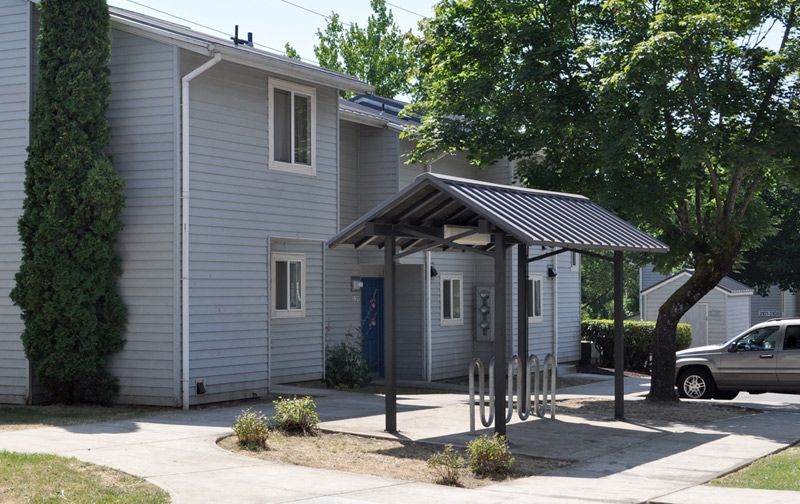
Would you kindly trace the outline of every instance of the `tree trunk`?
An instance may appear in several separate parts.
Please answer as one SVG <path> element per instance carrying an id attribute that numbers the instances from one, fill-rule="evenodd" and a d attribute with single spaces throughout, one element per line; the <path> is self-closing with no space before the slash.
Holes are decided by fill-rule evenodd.
<path id="1" fill-rule="evenodd" d="M 732 269 L 741 247 L 735 247 L 735 249 L 725 250 L 711 257 L 697 254 L 695 271 L 687 282 L 668 298 L 666 302 L 660 307 L 654 334 L 652 380 L 648 400 L 666 402 L 678 400 L 675 390 L 675 372 L 676 328 L 681 318 L 703 297 L 714 288 Z"/>

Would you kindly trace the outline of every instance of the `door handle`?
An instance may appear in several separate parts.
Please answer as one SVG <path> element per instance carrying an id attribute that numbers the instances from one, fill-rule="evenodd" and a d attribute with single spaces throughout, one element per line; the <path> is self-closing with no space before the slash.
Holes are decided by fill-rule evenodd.
<path id="1" fill-rule="evenodd" d="M 759 357 L 762 359 L 770 359 L 774 357 L 774 355 L 772 354 L 761 354 Z"/>

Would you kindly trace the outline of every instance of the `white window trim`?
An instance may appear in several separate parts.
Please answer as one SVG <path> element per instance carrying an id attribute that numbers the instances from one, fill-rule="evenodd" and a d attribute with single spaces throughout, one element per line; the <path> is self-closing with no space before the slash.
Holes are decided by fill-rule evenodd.
<path id="1" fill-rule="evenodd" d="M 531 282 L 531 291 L 527 293 L 532 298 L 533 313 L 528 316 L 528 322 L 531 323 L 543 322 L 543 275 L 539 274 L 530 274 L 527 279 Z M 536 311 L 536 299 L 534 295 L 535 289 L 535 285 L 538 281 L 539 287 L 539 316 L 534 315 Z"/>
<path id="2" fill-rule="evenodd" d="M 449 326 L 464 325 L 464 289 L 463 274 L 459 273 L 440 273 L 440 326 Z M 459 293 L 460 305 L 460 317 L 456 318 L 445 318 L 444 307 L 444 282 L 458 279 L 460 292 Z"/>
<path id="3" fill-rule="evenodd" d="M 306 313 L 306 254 L 295 254 L 277 253 L 272 255 L 271 259 L 270 278 L 270 294 L 271 316 L 274 318 L 304 318 Z M 301 298 L 301 309 L 289 309 L 280 310 L 276 308 L 277 294 L 276 277 L 276 262 L 289 261 L 300 262 L 301 266 L 301 284 L 300 288 Z"/>
<path id="4" fill-rule="evenodd" d="M 316 116 L 316 92 L 315 88 L 273 78 L 268 78 L 269 117 L 269 170 L 289 172 L 298 174 L 316 176 L 317 143 L 316 138 L 317 121 Z M 275 150 L 275 141 L 274 137 L 275 127 L 274 110 L 274 92 L 275 88 L 291 93 L 292 98 L 297 94 L 308 96 L 311 101 L 311 164 L 309 165 L 276 161 L 273 157 Z M 294 140 L 293 126 L 289 136 Z M 291 116 L 293 122 L 294 116 L 292 112 Z M 295 152 L 292 146 L 291 153 Z"/>

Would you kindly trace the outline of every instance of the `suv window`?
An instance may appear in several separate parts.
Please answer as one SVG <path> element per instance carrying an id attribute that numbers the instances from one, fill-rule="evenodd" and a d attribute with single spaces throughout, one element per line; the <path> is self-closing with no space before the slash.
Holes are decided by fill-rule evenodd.
<path id="1" fill-rule="evenodd" d="M 800 326 L 787 326 L 785 330 L 784 342 L 783 347 L 784 350 L 795 350 L 800 349 Z"/>
<path id="2" fill-rule="evenodd" d="M 776 345 L 780 327 L 778 326 L 770 326 L 757 329 L 747 334 L 738 340 L 737 345 L 739 351 L 760 351 L 774 349 Z"/>

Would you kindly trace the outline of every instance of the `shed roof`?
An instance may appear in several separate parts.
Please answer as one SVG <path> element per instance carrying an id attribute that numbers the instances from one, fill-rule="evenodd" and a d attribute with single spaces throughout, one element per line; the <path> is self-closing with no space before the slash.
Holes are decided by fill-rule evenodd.
<path id="1" fill-rule="evenodd" d="M 500 185 L 424 172 L 416 178 L 413 183 L 386 200 L 328 241 L 328 246 L 352 245 L 358 248 L 368 246 L 384 247 L 384 236 L 375 232 L 376 226 L 394 226 L 397 233 L 397 245 L 405 251 L 472 247 L 489 251 L 495 246 L 490 242 L 456 246 L 453 239 L 449 241 L 440 233 L 444 226 L 461 226 L 489 231 L 486 224 L 493 230 L 501 230 L 514 242 L 530 246 L 537 245 L 577 249 L 610 250 L 659 253 L 669 251 L 667 246 L 583 196 Z"/>
<path id="2" fill-rule="evenodd" d="M 732 296 L 745 295 L 752 295 L 754 291 L 748 286 L 729 277 L 724 277 L 717 285 L 715 289 Z M 694 273 L 693 269 L 687 268 L 681 270 L 674 274 L 662 280 L 642 291 L 642 294 L 648 294 L 653 291 L 661 288 L 667 284 L 672 282 L 677 279 L 683 277 L 689 277 Z"/>

